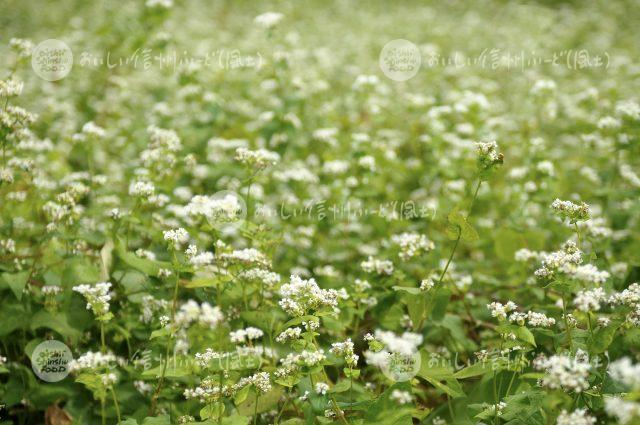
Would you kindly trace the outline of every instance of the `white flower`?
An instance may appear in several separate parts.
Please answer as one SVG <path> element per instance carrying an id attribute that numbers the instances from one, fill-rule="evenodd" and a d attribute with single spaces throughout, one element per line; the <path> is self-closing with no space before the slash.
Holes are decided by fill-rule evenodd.
<path id="1" fill-rule="evenodd" d="M 129 193 L 131 196 L 142 197 L 150 197 L 154 194 L 155 190 L 155 186 L 151 182 L 143 181 L 135 181 L 130 184 L 129 189 Z"/>
<path id="2" fill-rule="evenodd" d="M 393 273 L 394 267 L 392 262 L 387 260 L 382 260 L 369 256 L 366 261 L 361 262 L 361 266 L 363 270 L 368 273 L 374 272 L 380 275 L 389 275 Z"/>
<path id="3" fill-rule="evenodd" d="M 606 296 L 603 288 L 597 288 L 590 290 L 585 290 L 579 291 L 574 300 L 574 304 L 576 305 L 577 309 L 583 312 L 596 312 L 600 310 L 600 303 L 604 300 Z"/>
<path id="4" fill-rule="evenodd" d="M 404 260 L 407 260 L 420 254 L 434 249 L 435 247 L 434 243 L 427 238 L 426 236 L 415 233 L 407 233 L 409 232 L 391 236 L 392 242 L 400 246 L 400 252 L 399 256 Z"/>
<path id="5" fill-rule="evenodd" d="M 90 370 L 94 370 L 108 366 L 116 361 L 116 357 L 110 353 L 93 352 L 89 351 L 78 358 L 69 362 L 69 371 L 74 372 L 90 369 Z"/>
<path id="6" fill-rule="evenodd" d="M 291 315 L 296 316 L 301 316 L 312 310 L 315 311 L 325 308 L 333 309 L 337 307 L 339 294 L 337 290 L 331 289 L 327 290 L 321 289 L 313 278 L 305 280 L 296 275 L 292 275 L 290 279 L 290 283 L 283 284 L 279 291 L 282 298 L 279 303 L 284 310 Z"/>
<path id="7" fill-rule="evenodd" d="M 185 244 L 189 241 L 189 235 L 187 231 L 183 228 L 173 229 L 168 231 L 164 231 L 163 234 L 164 240 L 168 241 L 173 248 L 177 248 Z"/>
<path id="8" fill-rule="evenodd" d="M 235 159 L 243 164 L 250 166 L 258 170 L 262 170 L 270 165 L 275 165 L 280 160 L 280 156 L 276 153 L 263 149 L 259 149 L 253 151 L 243 147 L 241 147 L 236 149 L 235 155 Z"/>
<path id="9" fill-rule="evenodd" d="M 406 391 L 402 391 L 397 389 L 394 389 L 391 393 L 389 398 L 395 401 L 399 404 L 408 404 L 413 402 L 413 397 L 410 392 Z"/>
<path id="10" fill-rule="evenodd" d="M 329 385 L 325 383 L 321 382 L 317 382 L 315 386 L 315 391 L 316 393 L 324 396 L 329 389 Z"/>
<path id="11" fill-rule="evenodd" d="M 640 363 L 636 364 L 632 363 L 631 359 L 627 357 L 624 357 L 609 364 L 608 372 L 612 379 L 622 383 L 631 389 L 634 390 L 640 389 Z"/>
<path id="12" fill-rule="evenodd" d="M 574 391 L 579 393 L 589 388 L 589 384 L 588 379 L 591 368 L 587 354 L 579 349 L 574 358 L 563 355 L 555 355 L 549 358 L 544 357 L 540 357 L 534 360 L 534 366 L 540 370 L 544 370 L 545 375 L 541 380 L 541 384 L 546 387 L 553 389 L 562 389 L 566 391 Z"/>
<path id="13" fill-rule="evenodd" d="M 266 29 L 270 29 L 274 27 L 283 19 L 284 15 L 280 13 L 274 12 L 269 12 L 259 15 L 254 18 L 254 23 L 261 27 Z"/>
<path id="14" fill-rule="evenodd" d="M 640 403 L 624 400 L 618 397 L 605 397 L 604 401 L 605 403 L 605 410 L 609 416 L 615 417 L 621 425 L 625 425 L 631 423 L 633 419 L 640 418 Z"/>
<path id="15" fill-rule="evenodd" d="M 83 295 L 87 302 L 87 309 L 91 309 L 96 316 L 100 319 L 106 318 L 109 311 L 109 302 L 111 299 L 111 295 L 109 291 L 111 284 L 110 282 L 101 282 L 94 285 L 83 284 L 73 287 L 73 290 Z"/>
<path id="16" fill-rule="evenodd" d="M 596 422 L 596 418 L 589 415 L 586 408 L 581 408 L 583 409 L 578 409 L 571 413 L 569 413 L 565 410 L 563 410 L 557 419 L 557 425 L 594 425 Z"/>

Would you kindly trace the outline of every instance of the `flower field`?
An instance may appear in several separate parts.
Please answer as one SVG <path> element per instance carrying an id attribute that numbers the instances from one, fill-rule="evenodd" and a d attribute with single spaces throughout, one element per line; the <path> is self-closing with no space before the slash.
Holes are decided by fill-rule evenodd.
<path id="1" fill-rule="evenodd" d="M 538 425 L 640 424 L 640 44 L 637 29 L 640 18 L 637 1 L 444 2 L 266 1 L 142 0 L 119 2 L 2 0 L 0 27 L 0 424 L 167 425 L 171 424 Z"/>

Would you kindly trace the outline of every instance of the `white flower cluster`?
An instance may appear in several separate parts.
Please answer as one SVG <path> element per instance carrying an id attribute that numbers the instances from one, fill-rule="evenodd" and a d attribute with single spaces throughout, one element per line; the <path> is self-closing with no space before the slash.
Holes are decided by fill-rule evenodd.
<path id="1" fill-rule="evenodd" d="M 342 342 L 332 343 L 331 347 L 330 352 L 338 356 L 344 357 L 346 362 L 349 367 L 353 367 L 357 365 L 357 363 L 359 356 L 354 353 L 354 345 L 350 337 L 346 341 Z"/>
<path id="2" fill-rule="evenodd" d="M 503 155 L 498 151 L 498 146 L 495 140 L 490 142 L 476 142 L 476 147 L 478 155 L 478 165 L 481 170 L 487 170 L 498 164 L 501 164 L 503 161 Z"/>
<path id="3" fill-rule="evenodd" d="M 78 358 L 70 361 L 68 365 L 70 372 L 76 372 L 86 370 L 94 370 L 109 366 L 116 361 L 116 357 L 111 353 L 105 353 L 89 351 Z"/>
<path id="4" fill-rule="evenodd" d="M 586 203 L 582 202 L 580 204 L 576 204 L 570 201 L 565 201 L 558 199 L 556 199 L 552 202 L 551 207 L 558 216 L 562 219 L 566 219 L 573 223 L 586 220 L 590 218 L 590 212 L 589 207 Z"/>
<path id="5" fill-rule="evenodd" d="M 177 249 L 189 241 L 189 235 L 187 231 L 183 228 L 179 228 L 170 230 L 163 232 L 163 236 L 165 241 L 169 242 L 170 246 L 171 246 L 175 249 Z"/>
<path id="6" fill-rule="evenodd" d="M 248 385 L 253 385 L 259 392 L 263 394 L 268 392 L 271 390 L 272 386 L 270 382 L 270 376 L 268 372 L 259 372 L 251 376 L 241 378 L 239 382 L 233 387 L 236 391 Z"/>
<path id="7" fill-rule="evenodd" d="M 595 289 L 579 291 L 574 299 L 574 303 L 577 309 L 583 312 L 595 312 L 599 311 L 601 306 L 601 302 L 605 300 L 606 296 L 603 288 L 595 288 Z"/>
<path id="8" fill-rule="evenodd" d="M 423 336 L 417 333 L 409 332 L 405 332 L 399 336 L 391 331 L 385 331 L 377 329 L 374 333 L 373 337 L 378 341 L 382 343 L 387 351 L 394 353 L 397 353 L 405 355 L 414 355 L 418 350 L 418 346 L 423 342 Z"/>
<path id="9" fill-rule="evenodd" d="M 613 305 L 623 305 L 634 309 L 627 316 L 626 320 L 635 326 L 640 326 L 640 284 L 636 283 L 632 283 L 629 287 L 618 293 L 614 293 L 609 299 L 609 302 Z"/>
<path id="10" fill-rule="evenodd" d="M 243 344 L 248 341 L 252 341 L 260 338 L 264 335 L 263 331 L 257 328 L 253 327 L 248 327 L 244 329 L 238 329 L 240 330 L 230 332 L 230 338 L 233 343 L 239 344 Z"/>
<path id="11" fill-rule="evenodd" d="M 12 78 L 7 79 L 9 80 L 0 80 L 0 97 L 8 97 L 19 96 L 22 92 L 24 84 L 23 82 Z"/>
<path id="12" fill-rule="evenodd" d="M 200 195 L 193 196 L 185 208 L 185 212 L 188 216 L 196 218 L 204 218 L 211 221 L 218 222 L 229 222 L 238 220 L 243 214 L 244 208 L 236 194 L 228 193 L 221 197 Z"/>
<path id="13" fill-rule="evenodd" d="M 299 327 L 292 327 L 294 328 L 289 328 L 281 332 L 276 338 L 276 342 L 283 343 L 292 340 L 296 340 L 300 338 L 302 333 L 302 329 Z"/>
<path id="14" fill-rule="evenodd" d="M 325 395 L 326 393 L 329 389 L 329 385 L 323 382 L 317 382 L 315 386 L 315 392 L 320 395 Z"/>
<path id="15" fill-rule="evenodd" d="M 244 248 L 246 249 L 235 250 L 229 253 L 224 253 L 220 254 L 220 259 L 230 264 L 237 264 L 237 263 L 245 265 L 271 268 L 271 263 L 263 253 L 254 248 Z"/>
<path id="16" fill-rule="evenodd" d="M 565 410 L 563 410 L 557 419 L 557 425 L 595 425 L 596 421 L 596 418 L 588 414 L 588 410 L 585 408 L 581 408 L 569 413 Z"/>
<path id="17" fill-rule="evenodd" d="M 276 12 L 267 12 L 262 14 L 255 17 L 254 19 L 254 23 L 259 26 L 266 29 L 270 29 L 274 27 L 283 19 L 284 15 L 280 13 Z"/>
<path id="18" fill-rule="evenodd" d="M 224 319 L 224 316 L 221 310 L 218 306 L 212 307 L 209 303 L 205 302 L 200 305 L 195 300 L 189 300 L 182 305 L 175 315 L 175 321 L 178 326 L 185 328 L 196 322 L 203 326 L 213 329 L 217 327 Z"/>
<path id="19" fill-rule="evenodd" d="M 602 284 L 611 276 L 608 272 L 599 270 L 594 266 L 590 264 L 582 265 L 582 253 L 573 241 L 568 241 L 563 244 L 561 250 L 548 253 L 540 253 L 539 256 L 542 259 L 540 267 L 533 273 L 540 279 L 547 280 L 552 280 L 556 273 L 562 273 L 573 279 L 594 284 Z"/>
<path id="20" fill-rule="evenodd" d="M 399 255 L 403 260 L 407 260 L 420 254 L 426 252 L 433 250 L 435 247 L 434 243 L 425 236 L 417 233 L 411 233 L 405 232 L 391 237 L 392 242 L 400 246 L 400 251 Z"/>
<path id="21" fill-rule="evenodd" d="M 277 153 L 263 149 L 252 150 L 242 147 L 238 147 L 235 152 L 235 159 L 245 165 L 252 167 L 257 170 L 261 170 L 266 168 L 271 165 L 275 165 L 280 159 L 280 157 Z"/>
<path id="22" fill-rule="evenodd" d="M 73 290 L 84 296 L 87 302 L 86 309 L 91 309 L 98 318 L 107 318 L 107 314 L 109 313 L 109 302 L 111 299 L 111 294 L 109 291 L 112 286 L 110 282 L 101 282 L 94 285 L 85 284 L 74 286 Z"/>
<path id="23" fill-rule="evenodd" d="M 394 389 L 389 396 L 391 400 L 393 400 L 399 404 L 408 404 L 413 402 L 413 397 L 410 392 L 397 389 Z"/>
<path id="24" fill-rule="evenodd" d="M 266 269 L 258 268 L 252 268 L 250 269 L 241 271 L 238 275 L 239 278 L 244 280 L 251 281 L 261 282 L 267 288 L 271 289 L 280 283 L 281 277 L 278 273 L 272 272 Z"/>
<path id="25" fill-rule="evenodd" d="M 151 197 L 155 192 L 155 187 L 153 183 L 146 181 L 135 181 L 130 184 L 129 189 L 129 195 L 136 197 L 147 198 Z"/>
<path id="26" fill-rule="evenodd" d="M 313 278 L 306 280 L 297 275 L 292 275 L 290 279 L 290 283 L 283 284 L 280 289 L 280 294 L 282 298 L 279 303 L 282 309 L 292 316 L 302 316 L 311 311 L 316 311 L 325 308 L 329 308 L 333 309 L 337 308 L 340 293 L 333 289 L 321 289 Z"/>
<path id="27" fill-rule="evenodd" d="M 631 359 L 627 357 L 624 357 L 611 363 L 608 368 L 608 372 L 612 379 L 622 383 L 626 386 L 633 390 L 637 390 L 640 389 L 640 363 L 636 364 L 632 363 Z"/>
<path id="28" fill-rule="evenodd" d="M 640 418 L 640 403 L 632 401 L 628 401 L 618 397 L 605 397 L 605 410 L 609 416 L 615 417 L 620 425 L 624 425 L 631 424 L 634 419 Z"/>
<path id="29" fill-rule="evenodd" d="M 517 305 L 511 301 L 509 301 L 505 304 L 497 302 L 493 302 L 487 306 L 492 316 L 498 318 L 499 321 L 506 320 L 508 315 L 509 321 L 516 323 L 522 326 L 526 323 L 530 326 L 535 327 L 550 327 L 556 323 L 555 319 L 548 317 L 543 313 L 531 311 L 525 313 L 514 311 L 517 309 Z"/>
<path id="30" fill-rule="evenodd" d="M 390 275 L 393 273 L 394 267 L 393 263 L 388 260 L 382 260 L 369 256 L 366 261 L 361 262 L 361 267 L 365 272 L 370 273 L 374 272 L 380 275 Z"/>
<path id="31" fill-rule="evenodd" d="M 499 302 L 493 302 L 487 305 L 492 317 L 498 318 L 500 320 L 505 320 L 508 313 L 517 309 L 517 305 L 513 301 L 509 301 L 504 305 Z"/>
<path id="32" fill-rule="evenodd" d="M 589 362 L 588 354 L 579 349 L 574 357 L 563 355 L 554 355 L 548 358 L 543 356 L 539 357 L 534 360 L 534 367 L 539 370 L 544 370 L 545 376 L 540 380 L 540 384 L 551 389 L 561 389 L 567 391 L 574 391 L 579 393 L 589 388 L 588 376 L 592 366 Z"/>

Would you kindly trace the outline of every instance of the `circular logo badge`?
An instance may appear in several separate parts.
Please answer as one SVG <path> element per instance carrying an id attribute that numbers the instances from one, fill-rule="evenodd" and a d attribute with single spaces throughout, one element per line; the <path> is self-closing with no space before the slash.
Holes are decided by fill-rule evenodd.
<path id="1" fill-rule="evenodd" d="M 401 382 L 408 381 L 417 375 L 420 369 L 421 363 L 421 357 L 419 352 L 416 352 L 409 354 L 393 352 L 394 353 L 388 353 L 381 365 L 381 370 L 386 377 L 394 381 Z"/>
<path id="2" fill-rule="evenodd" d="M 399 82 L 408 80 L 416 75 L 421 66 L 422 61 L 420 51 L 416 45 L 408 40 L 400 39 L 396 39 L 385 44 L 381 51 L 379 58 L 379 65 L 384 74 L 391 79 Z"/>
<path id="3" fill-rule="evenodd" d="M 34 349 L 31 358 L 32 369 L 37 376 L 44 381 L 49 382 L 58 382 L 65 378 L 69 373 L 69 363 L 73 358 L 71 351 L 64 343 L 56 340 L 49 340 L 41 343 Z"/>
<path id="4" fill-rule="evenodd" d="M 61 79 L 68 75 L 72 68 L 73 64 L 73 54 L 69 46 L 63 41 L 55 39 L 49 39 L 42 42 L 36 46 L 32 53 L 32 67 L 34 71 L 38 76 L 47 81 L 56 81 Z"/>
<path id="5" fill-rule="evenodd" d="M 211 225 L 216 228 L 234 228 L 241 225 L 247 215 L 247 207 L 246 203 L 242 197 L 233 191 L 224 190 L 216 193 L 211 197 L 211 206 L 210 213 L 208 217 Z"/>

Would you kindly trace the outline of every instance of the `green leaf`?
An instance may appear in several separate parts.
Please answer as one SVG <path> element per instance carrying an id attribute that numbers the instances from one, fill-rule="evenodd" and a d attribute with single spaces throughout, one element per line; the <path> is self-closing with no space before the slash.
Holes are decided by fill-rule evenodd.
<path id="1" fill-rule="evenodd" d="M 453 240 L 457 239 L 460 235 L 461 239 L 465 241 L 474 241 L 479 239 L 479 236 L 477 232 L 469 223 L 466 217 L 461 214 L 457 208 L 449 212 L 447 232 L 449 238 Z"/>
<path id="2" fill-rule="evenodd" d="M 0 277 L 9 287 L 19 301 L 22 299 L 23 292 L 26 285 L 28 281 L 30 275 L 30 271 L 22 271 L 24 272 L 12 273 L 3 273 Z"/>
<path id="3" fill-rule="evenodd" d="M 59 333 L 60 335 L 76 340 L 80 338 L 82 334 L 80 330 L 71 326 L 66 315 L 61 312 L 53 313 L 43 309 L 38 311 L 31 319 L 30 327 L 34 331 L 41 328 L 51 329 Z"/>
<path id="4" fill-rule="evenodd" d="M 406 292 L 413 295 L 423 294 L 423 291 L 420 290 L 420 288 L 412 287 L 396 286 L 391 287 L 396 291 L 401 291 Z"/>
<path id="5" fill-rule="evenodd" d="M 168 415 L 160 415 L 162 416 L 152 417 L 147 417 L 143 419 L 142 425 L 170 425 L 170 416 Z"/>

